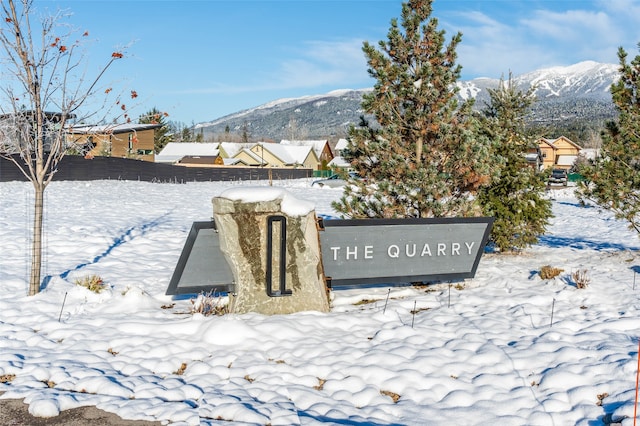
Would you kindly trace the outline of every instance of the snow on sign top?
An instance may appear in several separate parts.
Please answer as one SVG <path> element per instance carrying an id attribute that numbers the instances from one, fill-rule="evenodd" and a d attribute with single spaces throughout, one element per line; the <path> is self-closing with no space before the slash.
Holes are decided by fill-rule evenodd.
<path id="1" fill-rule="evenodd" d="M 280 199 L 282 212 L 292 217 L 299 216 L 305 216 L 315 209 L 315 204 L 311 202 L 298 199 L 288 191 L 282 188 L 259 186 L 254 187 L 249 187 L 233 188 L 225 190 L 219 197 L 235 201 L 240 201 L 249 203 L 256 202 L 262 202 L 276 200 Z"/>

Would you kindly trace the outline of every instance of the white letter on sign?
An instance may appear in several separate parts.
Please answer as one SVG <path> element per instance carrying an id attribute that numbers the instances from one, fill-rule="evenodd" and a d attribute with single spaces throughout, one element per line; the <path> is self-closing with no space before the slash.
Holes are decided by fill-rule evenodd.
<path id="1" fill-rule="evenodd" d="M 364 258 L 367 259 L 372 259 L 373 257 L 373 246 L 365 246 L 364 249 Z"/>
<path id="2" fill-rule="evenodd" d="M 474 246 L 475 242 L 467 243 L 466 241 L 465 244 L 468 250 L 468 254 L 471 255 L 471 251 L 473 246 Z"/>
<path id="3" fill-rule="evenodd" d="M 388 256 L 392 258 L 398 258 L 400 249 L 399 248 L 397 245 L 390 245 L 388 248 Z"/>
<path id="4" fill-rule="evenodd" d="M 349 247 L 346 248 L 346 260 L 349 260 L 350 257 L 353 256 L 353 259 L 357 260 L 357 246 L 353 247 L 353 249 L 351 249 L 351 251 Z"/>
<path id="5" fill-rule="evenodd" d="M 333 253 L 333 260 L 336 261 L 337 259 L 338 253 L 340 249 L 340 247 L 332 247 L 330 248 Z"/>

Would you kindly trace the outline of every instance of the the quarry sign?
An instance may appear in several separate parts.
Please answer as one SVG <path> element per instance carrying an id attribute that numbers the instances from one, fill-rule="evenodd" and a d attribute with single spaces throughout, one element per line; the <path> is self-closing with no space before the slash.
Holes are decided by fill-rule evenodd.
<path id="1" fill-rule="evenodd" d="M 430 281 L 463 279 L 473 277 L 489 235 L 493 218 L 476 218 L 398 219 L 334 220 L 325 220 L 321 222 L 320 238 L 325 276 L 331 285 L 350 285 L 380 283 L 426 282 Z"/>
<path id="2" fill-rule="evenodd" d="M 493 218 L 482 217 L 478 218 L 407 219 L 321 220 L 319 235 L 324 273 L 329 286 L 361 285 L 460 280 L 474 276 L 489 235 Z M 213 221 L 194 223 L 170 283 L 167 294 L 192 294 L 211 291 L 222 292 L 234 292 L 233 277 L 220 249 L 219 236 Z"/>
<path id="3" fill-rule="evenodd" d="M 314 203 L 297 199 L 283 188 L 265 187 L 230 188 L 212 199 L 213 215 L 211 222 L 194 222 L 166 293 L 170 295 L 205 293 L 227 293 L 229 313 L 285 314 L 304 311 L 330 312 L 330 305 L 327 288 L 343 286 L 363 286 L 375 284 L 402 284 L 460 280 L 474 276 L 491 229 L 494 218 L 373 219 L 317 219 Z"/>

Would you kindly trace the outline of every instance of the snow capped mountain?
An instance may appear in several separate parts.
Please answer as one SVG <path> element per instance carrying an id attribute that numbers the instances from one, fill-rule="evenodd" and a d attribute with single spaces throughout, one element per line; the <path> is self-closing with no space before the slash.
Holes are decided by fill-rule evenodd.
<path id="1" fill-rule="evenodd" d="M 546 97 L 557 97 L 570 95 L 588 97 L 593 96 L 610 98 L 610 86 L 618 77 L 618 65 L 598 63 L 590 60 L 566 67 L 556 67 L 539 70 L 524 74 L 516 78 L 516 82 L 521 86 L 536 86 L 536 94 L 539 98 Z"/>
<path id="2" fill-rule="evenodd" d="M 564 97 L 571 98 L 595 97 L 610 100 L 610 85 L 618 79 L 618 65 L 599 63 L 592 61 L 585 61 L 570 66 L 545 68 L 513 77 L 514 82 L 525 91 L 531 87 L 536 87 L 534 92 L 539 100 Z M 477 78 L 473 80 L 458 82 L 459 96 L 464 99 L 486 97 L 486 88 L 497 88 L 499 83 L 499 79 Z"/>
<path id="3" fill-rule="evenodd" d="M 458 96 L 464 100 L 472 99 L 476 99 L 480 97 L 485 97 L 488 101 L 487 88 L 495 88 L 499 86 L 499 79 L 482 78 L 478 78 L 466 81 L 460 81 L 456 84 L 459 91 Z"/>
<path id="4" fill-rule="evenodd" d="M 325 138 L 345 135 L 349 125 L 358 123 L 363 113 L 361 106 L 362 95 L 372 89 L 342 89 L 319 95 L 280 99 L 259 106 L 222 117 L 210 122 L 197 124 L 196 129 L 206 134 L 221 134 L 227 126 L 233 131 L 238 131 L 246 126 L 253 136 L 268 139 Z M 513 77 L 514 81 L 523 90 L 534 87 L 538 102 L 534 103 L 531 120 L 545 124 L 561 120 L 582 119 L 607 120 L 615 115 L 609 92 L 611 85 L 618 77 L 618 65 L 585 61 L 570 66 L 545 68 Z M 458 96 L 462 99 L 476 99 L 476 108 L 482 108 L 489 99 L 487 89 L 499 87 L 499 79 L 477 78 L 472 80 L 457 82 Z M 294 129 L 305 134 L 292 135 L 288 134 Z"/>

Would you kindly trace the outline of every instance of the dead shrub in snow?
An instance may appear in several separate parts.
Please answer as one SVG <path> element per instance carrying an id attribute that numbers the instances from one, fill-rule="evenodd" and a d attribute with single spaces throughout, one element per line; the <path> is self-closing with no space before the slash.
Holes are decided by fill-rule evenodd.
<path id="1" fill-rule="evenodd" d="M 180 367 L 175 371 L 174 370 L 173 374 L 178 375 L 183 375 L 186 370 L 187 366 L 187 363 L 182 363 Z"/>
<path id="2" fill-rule="evenodd" d="M 319 391 L 323 390 L 324 384 L 326 383 L 326 379 L 318 378 L 317 378 L 319 383 L 317 384 L 319 385 L 314 386 L 314 389 Z"/>
<path id="3" fill-rule="evenodd" d="M 559 275 L 563 272 L 563 270 L 549 265 L 545 265 L 540 269 L 539 274 L 542 279 L 547 280 L 552 279 Z"/>
<path id="4" fill-rule="evenodd" d="M 100 276 L 94 274 L 79 278 L 76 278 L 74 282 L 76 286 L 82 286 L 95 293 L 99 293 L 108 287 L 107 286 L 104 281 Z"/>
<path id="5" fill-rule="evenodd" d="M 224 302 L 222 297 L 214 295 L 214 291 L 206 293 L 200 293 L 196 299 L 191 299 L 190 301 L 192 305 L 190 312 L 192 314 L 198 313 L 205 316 L 216 315 L 223 315 L 227 313 L 227 306 Z"/>
<path id="6" fill-rule="evenodd" d="M 381 389 L 380 394 L 390 397 L 393 401 L 395 403 L 397 403 L 401 396 L 400 395 L 396 393 L 391 391 L 382 390 Z"/>
<path id="7" fill-rule="evenodd" d="M 609 394 L 605 392 L 601 394 L 598 394 L 597 396 L 597 400 L 596 405 L 601 406 L 603 405 L 603 401 L 607 396 L 608 398 Z"/>
<path id="8" fill-rule="evenodd" d="M 16 377 L 16 375 L 12 374 L 3 374 L 5 375 L 0 375 L 0 383 L 7 383 L 13 381 Z"/>
<path id="9" fill-rule="evenodd" d="M 588 272 L 585 268 L 584 270 L 578 270 L 574 272 L 573 271 L 572 278 L 578 289 L 583 289 L 587 287 L 590 281 L 590 277 L 588 276 Z"/>

